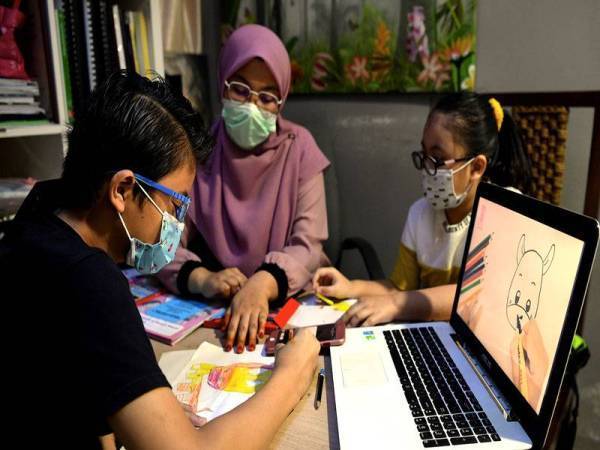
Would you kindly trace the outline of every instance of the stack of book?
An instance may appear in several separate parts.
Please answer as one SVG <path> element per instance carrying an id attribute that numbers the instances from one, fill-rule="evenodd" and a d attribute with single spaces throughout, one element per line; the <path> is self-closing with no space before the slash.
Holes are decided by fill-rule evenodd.
<path id="1" fill-rule="evenodd" d="M 2 126 L 27 124 L 28 125 L 35 121 L 41 121 L 47 123 L 46 117 L 44 109 L 40 105 L 38 100 L 39 94 L 39 89 L 37 81 L 32 81 L 4 78 L 0 78 L 0 123 Z"/>
<path id="2" fill-rule="evenodd" d="M 59 42 L 62 58 L 62 69 L 65 86 L 65 106 L 70 120 L 77 116 L 83 109 L 92 91 L 112 73 L 118 70 L 136 71 L 142 75 L 149 76 L 153 73 L 153 65 L 147 19 L 142 11 L 126 11 L 110 0 L 58 0 L 55 4 L 55 18 L 59 35 Z"/>

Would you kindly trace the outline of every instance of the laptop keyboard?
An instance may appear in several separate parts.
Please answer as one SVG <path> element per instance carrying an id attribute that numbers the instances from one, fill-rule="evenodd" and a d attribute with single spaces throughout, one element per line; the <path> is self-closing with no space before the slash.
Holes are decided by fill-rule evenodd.
<path id="1" fill-rule="evenodd" d="M 433 327 L 418 327 L 383 332 L 417 429 L 425 448 L 501 441 L 493 426 L 439 338 Z"/>

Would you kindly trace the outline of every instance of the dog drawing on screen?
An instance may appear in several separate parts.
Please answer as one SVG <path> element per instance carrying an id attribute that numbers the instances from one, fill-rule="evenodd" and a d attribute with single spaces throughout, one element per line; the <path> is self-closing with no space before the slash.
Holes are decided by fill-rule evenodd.
<path id="1" fill-rule="evenodd" d="M 551 245 L 545 257 L 533 249 L 526 249 L 526 237 L 524 233 L 520 238 L 517 248 L 517 265 L 509 287 L 506 305 L 506 317 L 515 334 L 511 344 L 512 379 L 522 394 L 533 407 L 537 408 L 543 382 L 548 368 L 548 356 L 536 320 L 538 314 L 542 293 L 543 280 L 552 265 L 555 254 L 555 244 Z"/>

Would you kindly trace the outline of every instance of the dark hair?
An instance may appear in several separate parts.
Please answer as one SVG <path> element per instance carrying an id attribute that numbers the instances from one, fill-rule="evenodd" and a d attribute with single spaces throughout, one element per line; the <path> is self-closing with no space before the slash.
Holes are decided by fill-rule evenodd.
<path id="1" fill-rule="evenodd" d="M 68 137 L 68 152 L 64 161 L 62 178 L 66 192 L 64 206 L 74 208 L 89 208 L 96 202 L 102 186 L 116 171 L 128 169 L 156 181 L 187 163 L 204 162 L 210 154 L 212 141 L 204 126 L 200 114 L 194 111 L 189 101 L 171 89 L 161 77 L 151 80 L 136 73 L 121 71 L 113 74 L 92 93 L 88 106 L 81 116 L 77 117 Z"/>
<path id="2" fill-rule="evenodd" d="M 482 154 L 487 157 L 488 165 L 485 176 L 493 183 L 503 186 L 511 186 L 518 187 L 526 193 L 531 190 L 531 170 L 529 157 L 525 151 L 519 131 L 508 111 L 504 109 L 504 117 L 499 131 L 498 129 L 495 114 L 488 97 L 470 92 L 461 92 L 447 95 L 441 98 L 433 108 L 430 114 L 441 113 L 447 116 L 450 120 L 449 126 L 457 141 L 461 143 L 467 150 L 467 157 Z"/>

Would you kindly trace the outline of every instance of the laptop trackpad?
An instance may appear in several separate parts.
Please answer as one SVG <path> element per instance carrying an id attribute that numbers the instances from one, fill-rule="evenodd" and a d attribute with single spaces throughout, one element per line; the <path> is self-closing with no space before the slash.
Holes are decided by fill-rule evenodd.
<path id="1" fill-rule="evenodd" d="M 340 362 L 344 385 L 345 388 L 372 386 L 384 384 L 388 382 L 380 354 L 376 351 L 370 350 L 344 354 L 340 355 Z"/>

